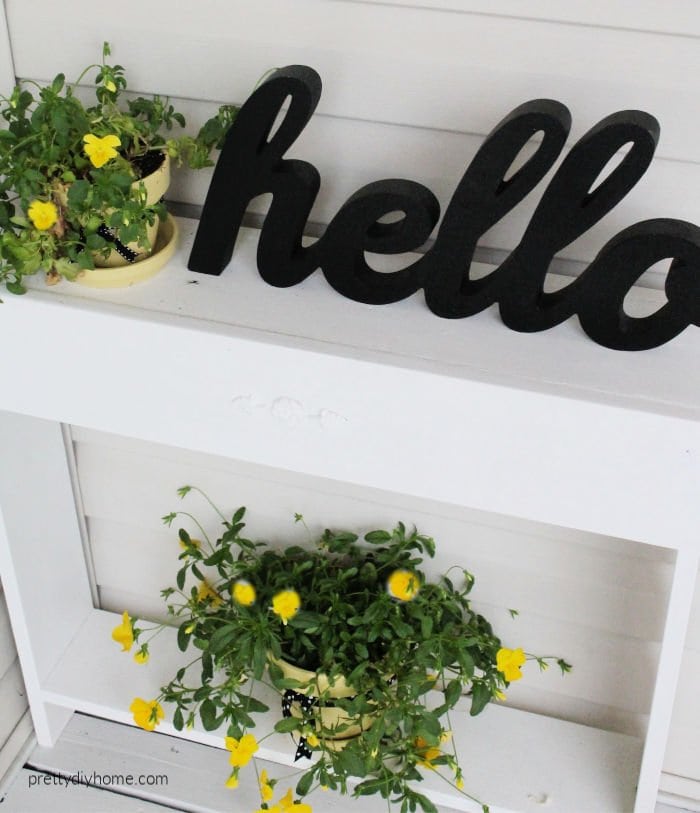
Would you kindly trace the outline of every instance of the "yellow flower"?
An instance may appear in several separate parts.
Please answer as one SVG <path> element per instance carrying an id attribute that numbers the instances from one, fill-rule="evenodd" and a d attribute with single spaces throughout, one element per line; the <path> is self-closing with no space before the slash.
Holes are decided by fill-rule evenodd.
<path id="1" fill-rule="evenodd" d="M 250 734 L 244 734 L 239 740 L 232 737 L 225 737 L 225 747 L 231 752 L 230 759 L 230 764 L 234 767 L 245 767 L 250 761 L 254 753 L 258 751 L 259 746 L 254 736 Z"/>
<path id="2" fill-rule="evenodd" d="M 55 204 L 50 201 L 46 202 L 38 200 L 34 200 L 29 206 L 27 212 L 29 218 L 34 226 L 39 230 L 48 230 L 55 224 L 58 218 L 58 210 Z"/>
<path id="3" fill-rule="evenodd" d="M 507 697 L 506 697 L 505 693 L 500 690 L 496 690 L 495 693 L 495 698 L 500 701 L 506 701 Z"/>
<path id="4" fill-rule="evenodd" d="M 110 80 L 107 80 L 104 85 L 106 89 L 112 93 L 116 91 L 116 86 L 114 82 Z"/>
<path id="5" fill-rule="evenodd" d="M 298 612 L 301 603 L 298 593 L 294 590 L 286 590 L 278 593 L 273 597 L 272 606 L 273 612 L 280 617 L 284 625 Z"/>
<path id="6" fill-rule="evenodd" d="M 267 772 L 264 768 L 260 775 L 259 782 L 259 786 L 261 797 L 263 802 L 267 802 L 271 800 L 274 794 L 273 787 L 268 778 Z"/>
<path id="7" fill-rule="evenodd" d="M 132 712 L 135 723 L 140 727 L 147 731 L 152 731 L 164 717 L 164 712 L 157 700 L 146 701 L 141 698 L 135 698 L 132 703 L 129 709 Z"/>
<path id="8" fill-rule="evenodd" d="M 433 746 L 428 746 L 427 742 L 421 737 L 417 737 L 414 742 L 415 747 L 416 746 L 419 758 L 416 763 L 423 767 L 435 770 L 435 766 L 431 762 L 442 755 L 442 751 L 438 748 Z"/>
<path id="9" fill-rule="evenodd" d="M 112 638 L 118 643 L 122 645 L 122 651 L 129 651 L 134 643 L 134 638 L 132 622 L 127 611 L 124 611 L 122 617 L 122 623 L 116 626 L 112 631 Z"/>
<path id="10" fill-rule="evenodd" d="M 463 790 L 464 786 L 464 781 L 462 777 L 463 776 L 458 776 L 455 781 L 455 785 L 458 790 Z"/>
<path id="11" fill-rule="evenodd" d="M 238 775 L 238 770 L 234 769 L 224 785 L 228 788 L 233 789 L 237 788 L 239 784 Z"/>
<path id="12" fill-rule="evenodd" d="M 312 809 L 310 805 L 293 801 L 292 789 L 290 788 L 285 795 L 279 802 L 279 810 L 283 813 L 312 813 Z"/>
<path id="13" fill-rule="evenodd" d="M 497 653 L 496 660 L 497 670 L 503 673 L 506 681 L 512 682 L 523 677 L 520 668 L 526 661 L 526 657 L 522 648 L 513 650 L 505 648 L 501 648 Z"/>
<path id="14" fill-rule="evenodd" d="M 306 737 L 306 742 L 311 748 L 315 748 L 319 746 L 320 741 L 316 734 L 312 733 Z"/>
<path id="15" fill-rule="evenodd" d="M 147 648 L 145 645 L 135 653 L 134 658 L 135 661 L 140 664 L 144 664 L 148 662 L 150 656 Z"/>
<path id="16" fill-rule="evenodd" d="M 190 544 L 196 548 L 200 548 L 202 543 L 201 540 L 194 538 L 190 538 Z M 184 550 L 188 550 L 189 546 L 184 542 L 180 539 L 178 539 L 180 547 Z"/>
<path id="17" fill-rule="evenodd" d="M 441 734 L 439 740 L 441 744 L 449 742 L 453 735 L 453 732 L 450 730 L 444 730 Z"/>
<path id="18" fill-rule="evenodd" d="M 419 590 L 419 584 L 418 577 L 409 571 L 404 569 L 397 569 L 390 574 L 387 583 L 387 589 L 391 596 L 401 601 L 410 601 L 416 596 Z"/>
<path id="19" fill-rule="evenodd" d="M 254 587 L 248 582 L 244 580 L 237 580 L 233 587 L 233 599 L 239 604 L 243 606 L 251 606 L 256 601 L 256 592 Z"/>
<path id="20" fill-rule="evenodd" d="M 223 599 L 209 584 L 206 580 L 201 580 L 197 593 L 197 597 L 199 601 L 205 601 L 209 600 L 212 606 L 215 607 L 223 603 Z"/>
<path id="21" fill-rule="evenodd" d="M 114 135 L 107 135 L 101 138 L 93 134 L 88 134 L 83 137 L 84 145 L 84 151 L 90 160 L 94 167 L 99 168 L 110 160 L 118 155 L 117 147 L 121 146 L 121 142 L 118 136 Z"/>

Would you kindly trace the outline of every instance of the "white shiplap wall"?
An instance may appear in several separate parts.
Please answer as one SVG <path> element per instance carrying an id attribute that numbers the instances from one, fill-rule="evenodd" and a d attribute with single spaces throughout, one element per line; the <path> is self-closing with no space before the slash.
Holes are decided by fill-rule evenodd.
<path id="1" fill-rule="evenodd" d="M 193 512 L 209 532 L 216 534 L 219 522 L 203 501 L 192 496 L 182 505 L 174 490 L 185 483 L 200 485 L 227 513 L 242 504 L 248 507 L 249 534 L 258 539 L 305 542 L 305 531 L 293 523 L 294 512 L 303 513 L 312 532 L 328 527 L 361 531 L 392 526 L 400 519 L 437 538 L 439 555 L 429 568 L 442 573 L 455 562 L 468 568 L 478 577 L 473 599 L 511 645 L 523 645 L 527 651 L 560 654 L 576 665 L 565 680 L 554 669 L 542 674 L 535 672 L 509 690 L 509 704 L 624 733 L 641 735 L 645 728 L 672 565 L 671 552 L 626 541 L 532 523 L 373 490 L 108 435 L 73 427 L 78 474 L 92 548 L 95 578 L 104 608 L 164 617 L 160 590 L 173 583 L 179 550 L 176 529 L 167 530 L 159 518 L 177 508 Z M 520 618 L 513 621 L 507 612 L 510 607 L 520 610 Z M 184 520 L 183 526 L 196 535 L 196 527 Z"/>
<path id="2" fill-rule="evenodd" d="M 67 0 L 63 3 L 5 0 L 15 74 L 42 80 L 62 71 L 73 77 L 98 56 L 103 38 L 112 42 L 115 60 L 127 66 L 133 90 L 168 93 L 182 104 L 193 129 L 221 102 L 240 102 L 269 66 L 301 62 L 317 68 L 325 83 L 319 111 L 289 154 L 313 161 L 322 173 L 322 188 L 311 218 L 322 226 L 357 187 L 383 177 L 410 177 L 431 187 L 444 208 L 460 175 L 486 134 L 513 106 L 543 95 L 567 103 L 573 114 L 572 142 L 609 112 L 635 106 L 657 115 L 663 129 L 657 157 L 644 178 L 618 209 L 561 254 L 565 258 L 587 262 L 616 231 L 638 220 L 662 215 L 700 222 L 700 162 L 697 78 L 700 74 L 700 5 L 694 0 L 593 0 L 392 0 L 357 2 L 350 0 L 208 0 L 174 6 L 165 0 L 122 0 L 118 9 L 89 0 Z M 563 652 L 578 664 L 575 674 L 563 683 L 549 674 L 513 691 L 512 703 L 618 730 L 634 732 L 643 726 L 669 574 L 666 554 L 626 543 L 527 526 L 492 517 L 455 515 L 443 506 L 406 506 L 399 497 L 289 479 L 279 472 L 255 471 L 234 462 L 199 458 L 77 431 L 76 448 L 101 594 L 107 606 L 156 608 L 158 591 L 168 580 L 167 553 L 172 542 L 156 522 L 173 504 L 173 488 L 187 480 L 197 480 L 229 507 L 234 499 L 255 508 L 253 528 L 264 536 L 283 526 L 293 510 L 304 510 L 312 521 L 358 525 L 380 523 L 404 516 L 447 542 L 450 554 L 467 548 L 486 606 L 506 623 L 500 587 L 523 613 L 517 628 L 528 634 L 527 646 Z M 700 715 L 693 690 L 700 676 L 700 606 L 690 633 L 664 780 L 669 791 L 700 798 Z M 539 196 L 537 191 L 482 239 L 482 246 L 507 250 L 516 244 Z M 202 204 L 210 173 L 182 173 L 174 180 L 172 199 Z M 125 568 L 127 550 L 148 564 L 142 569 Z"/>

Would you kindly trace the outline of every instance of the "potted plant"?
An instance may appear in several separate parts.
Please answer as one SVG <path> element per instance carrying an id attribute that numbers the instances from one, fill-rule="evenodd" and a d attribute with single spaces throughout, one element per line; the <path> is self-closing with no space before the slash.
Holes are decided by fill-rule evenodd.
<path id="1" fill-rule="evenodd" d="M 169 134 L 174 126 L 185 126 L 185 118 L 163 97 L 123 99 L 127 84 L 123 66 L 107 64 L 110 47 L 104 42 L 101 64 L 89 66 L 72 86 L 61 73 L 46 87 L 23 81 L 1 102 L 0 113 L 6 125 L 0 132 L 0 279 L 11 293 L 24 293 L 23 278 L 44 269 L 50 284 L 64 278 L 92 284 L 125 285 L 156 272 L 163 262 L 163 257 L 146 262 L 158 240 L 174 243 L 174 221 L 168 217 L 162 199 L 170 179 L 170 163 L 198 168 L 211 165 L 210 152 L 220 145 L 239 108 L 232 105 L 221 106 L 215 116 L 204 124 L 196 136 Z M 80 81 L 92 68 L 96 69 L 94 101 L 84 103 Z M 125 268 L 117 272 L 95 272 L 94 268 Z"/>
<path id="2" fill-rule="evenodd" d="M 263 772 L 260 776 L 261 810 L 311 812 L 311 807 L 301 799 L 320 786 L 360 796 L 378 793 L 401 811 L 437 812 L 433 803 L 415 788 L 425 770 L 437 771 L 454 789 L 468 796 L 451 733 L 457 702 L 467 693 L 471 715 L 477 715 L 493 700 L 504 699 L 509 684 L 522 676 L 521 667 L 532 659 L 544 670 L 553 659 L 565 674 L 572 667 L 563 659 L 529 655 L 503 646 L 487 620 L 471 608 L 470 596 L 475 577 L 457 566 L 434 582 L 422 570 L 423 557 L 435 555 L 435 541 L 400 523 L 391 531 L 377 530 L 365 534 L 362 542 L 355 533 L 326 531 L 310 547 L 270 545 L 243 537 L 245 508 L 239 508 L 229 520 L 210 502 L 224 526 L 221 536 L 212 542 L 195 518 L 196 536 L 179 529 L 180 563 L 175 585 L 162 591 L 169 614 L 178 624 L 177 641 L 182 652 L 192 646 L 198 653 L 195 661 L 181 668 L 155 699 L 136 698 L 130 707 L 137 725 L 152 731 L 165 715 L 161 703 L 173 704 L 173 726 L 178 730 L 192 726 L 198 715 L 205 730 L 223 729 L 232 767 L 226 785 L 236 788 L 240 772 L 258 751 L 254 716 L 272 711 L 255 690 L 263 683 L 279 692 L 281 705 L 275 730 L 296 737 L 296 757 L 312 758 L 295 787 L 273 805 L 276 781 Z M 149 659 L 149 642 L 165 625 L 145 627 L 127 612 L 111 636 L 127 650 L 136 645 L 135 661 L 143 663 Z M 173 512 L 162 519 L 170 525 L 179 514 Z M 178 490 L 181 498 L 194 489 L 188 486 Z"/>

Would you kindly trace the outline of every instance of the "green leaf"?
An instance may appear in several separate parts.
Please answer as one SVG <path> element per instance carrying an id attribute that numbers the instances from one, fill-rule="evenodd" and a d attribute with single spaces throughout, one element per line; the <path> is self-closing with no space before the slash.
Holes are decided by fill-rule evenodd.
<path id="1" fill-rule="evenodd" d="M 81 269 L 88 270 L 94 269 L 94 262 L 89 252 L 85 251 L 81 251 L 81 252 L 77 254 L 76 260 L 77 264 Z"/>
<path id="2" fill-rule="evenodd" d="M 87 180 L 81 179 L 72 183 L 68 191 L 68 203 L 70 208 L 80 208 L 85 202 L 91 190 L 91 185 Z"/>
<path id="3" fill-rule="evenodd" d="M 309 791 L 314 779 L 315 770 L 310 769 L 302 775 L 296 786 L 296 795 L 299 797 L 304 797 Z"/>
<path id="4" fill-rule="evenodd" d="M 280 719 L 275 723 L 274 730 L 280 733 L 290 733 L 296 731 L 302 725 L 302 721 L 293 717 Z"/>
<path id="5" fill-rule="evenodd" d="M 177 731 L 181 731 L 184 726 L 184 721 L 182 712 L 179 706 L 174 713 L 173 718 L 173 725 Z"/>
<path id="6" fill-rule="evenodd" d="M 457 703 L 462 693 L 462 683 L 458 680 L 452 680 L 447 686 L 444 691 L 445 703 L 451 708 Z"/>
<path id="7" fill-rule="evenodd" d="M 421 807 L 424 813 L 439 813 L 438 809 L 432 801 L 427 797 L 423 795 L 418 793 L 414 793 L 413 798 Z"/>
<path id="8" fill-rule="evenodd" d="M 208 698 L 202 702 L 199 708 L 200 717 L 205 730 L 210 731 L 217 728 L 217 705 L 210 699 Z"/>
<path id="9" fill-rule="evenodd" d="M 474 682 L 472 688 L 472 702 L 470 710 L 470 715 L 475 716 L 481 713 L 491 700 L 491 693 L 487 686 L 481 682 Z"/>
<path id="10" fill-rule="evenodd" d="M 183 567 L 177 572 L 176 579 L 176 584 L 181 591 L 184 587 L 186 576 L 187 567 Z"/>
<path id="11" fill-rule="evenodd" d="M 85 244 L 88 249 L 92 251 L 99 250 L 105 247 L 106 243 L 104 238 L 97 234 L 91 234 L 86 237 Z"/>
<path id="12" fill-rule="evenodd" d="M 202 657 L 202 680 L 203 682 L 211 680 L 213 676 L 213 659 L 210 651 L 204 651 Z"/>
<path id="13" fill-rule="evenodd" d="M 189 626 L 189 622 L 185 622 L 178 628 L 177 637 L 177 643 L 180 650 L 184 652 L 187 648 L 189 644 L 190 638 L 190 634 L 184 631 Z"/>
<path id="14" fill-rule="evenodd" d="M 380 544 L 388 542 L 391 538 L 391 534 L 386 531 L 380 530 L 376 530 L 365 534 L 364 539 L 368 542 L 372 544 Z"/>
<path id="15" fill-rule="evenodd" d="M 218 628 L 211 636 L 209 644 L 210 651 L 215 654 L 223 650 L 239 635 L 239 631 L 237 625 L 227 624 Z"/>
<path id="16" fill-rule="evenodd" d="M 16 295 L 21 295 L 26 293 L 26 288 L 18 281 L 6 281 L 6 287 L 9 292 Z"/>

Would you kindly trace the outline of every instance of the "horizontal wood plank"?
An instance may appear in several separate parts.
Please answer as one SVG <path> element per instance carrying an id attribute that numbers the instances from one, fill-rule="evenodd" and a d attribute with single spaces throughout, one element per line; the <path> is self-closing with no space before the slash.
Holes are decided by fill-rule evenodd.
<path id="1" fill-rule="evenodd" d="M 501 0 L 496 4 L 488 0 L 332 0 L 336 2 L 360 2 L 399 6 L 403 8 L 415 7 L 472 14 L 485 14 L 498 17 L 505 16 L 545 22 L 562 22 L 571 24 L 676 34 L 682 36 L 700 36 L 700 16 L 695 0 L 666 0 L 662 5 L 656 0 L 617 0 L 613 4 L 602 0 L 568 0 L 564 3 L 559 0 L 532 0 L 528 3 L 521 0 Z"/>

